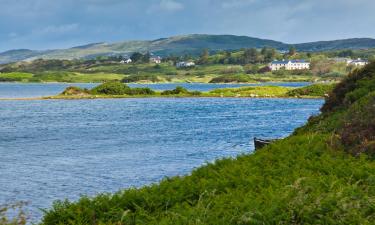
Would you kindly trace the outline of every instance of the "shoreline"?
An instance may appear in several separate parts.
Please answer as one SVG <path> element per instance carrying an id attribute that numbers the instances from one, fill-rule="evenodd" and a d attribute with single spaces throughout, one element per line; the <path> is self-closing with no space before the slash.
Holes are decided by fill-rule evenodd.
<path id="1" fill-rule="evenodd" d="M 312 96 L 301 96 L 297 97 L 285 96 L 268 96 L 270 97 L 264 96 L 255 97 L 247 96 L 175 96 L 177 95 L 171 96 L 159 96 L 161 95 L 155 96 L 107 96 L 101 95 L 103 96 L 84 96 L 86 97 L 81 96 L 77 97 L 78 96 L 56 96 L 36 97 L 14 98 L 0 98 L 0 101 L 23 101 L 46 100 L 85 100 L 108 99 L 135 99 L 158 98 L 192 98 L 196 99 L 203 98 L 231 98 L 254 99 L 324 99 L 324 97 Z"/>

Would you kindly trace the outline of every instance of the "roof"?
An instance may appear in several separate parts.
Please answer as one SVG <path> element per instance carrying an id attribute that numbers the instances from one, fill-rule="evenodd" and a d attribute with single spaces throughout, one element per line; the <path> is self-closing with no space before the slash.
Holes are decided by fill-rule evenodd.
<path id="1" fill-rule="evenodd" d="M 368 62 L 368 60 L 358 59 L 354 60 L 352 60 L 351 63 L 352 63 L 355 62 L 353 63 L 358 62 Z"/>
<path id="2" fill-rule="evenodd" d="M 272 61 L 271 64 L 288 64 L 289 62 L 292 63 L 309 63 L 304 60 L 283 60 L 281 61 Z"/>

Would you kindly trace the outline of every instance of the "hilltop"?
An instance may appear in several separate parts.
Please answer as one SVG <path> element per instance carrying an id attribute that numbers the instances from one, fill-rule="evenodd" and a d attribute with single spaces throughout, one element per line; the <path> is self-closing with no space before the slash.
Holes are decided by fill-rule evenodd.
<path id="1" fill-rule="evenodd" d="M 193 34 L 191 35 L 184 35 L 154 40 L 138 41 L 126 41 L 114 43 L 95 43 L 64 49 L 38 51 L 25 49 L 15 50 L 11 50 L 6 52 L 0 53 L 0 64 L 24 60 L 31 61 L 39 58 L 48 59 L 88 59 L 100 56 L 128 55 L 134 52 L 146 52 L 148 51 L 161 56 L 174 55 L 181 56 L 186 54 L 197 55 L 201 53 L 203 49 L 207 48 L 214 52 L 222 50 L 236 50 L 244 48 L 261 48 L 266 46 L 277 49 L 285 52 L 291 45 L 295 46 L 297 50 L 304 51 L 321 51 L 347 49 L 362 49 L 375 48 L 375 39 L 366 38 L 362 38 L 339 40 L 319 42 L 315 42 L 298 44 L 289 44 L 277 41 L 251 37 L 246 36 L 226 35 L 217 35 Z"/>

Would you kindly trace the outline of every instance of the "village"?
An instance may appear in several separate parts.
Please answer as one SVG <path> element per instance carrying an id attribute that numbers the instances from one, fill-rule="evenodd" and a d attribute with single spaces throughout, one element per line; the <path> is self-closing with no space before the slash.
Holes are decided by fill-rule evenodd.
<path id="1" fill-rule="evenodd" d="M 300 70 L 311 70 L 311 61 L 304 59 L 288 59 L 276 60 L 274 59 L 269 63 L 264 66 L 271 71 L 285 70 L 289 71 Z M 354 59 L 347 57 L 336 57 L 332 58 L 328 58 L 325 60 L 337 63 L 343 63 L 347 66 L 356 67 L 362 67 L 368 64 L 370 60 L 359 58 Z M 181 60 L 175 59 L 173 65 L 177 68 L 190 68 L 200 64 L 198 59 Z M 171 62 L 170 56 L 164 59 L 159 56 L 155 56 L 151 53 L 148 62 L 155 64 L 160 64 L 163 62 Z M 126 55 L 120 62 L 121 64 L 125 64 L 138 63 L 133 58 Z"/>

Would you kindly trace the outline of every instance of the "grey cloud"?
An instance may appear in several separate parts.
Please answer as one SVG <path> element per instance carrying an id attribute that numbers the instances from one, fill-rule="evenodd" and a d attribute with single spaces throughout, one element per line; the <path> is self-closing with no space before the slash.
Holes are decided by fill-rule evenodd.
<path id="1" fill-rule="evenodd" d="M 375 37 L 375 31 L 372 26 L 375 22 L 373 14 L 375 10 L 375 2 L 371 0 L 210 0 L 63 0 L 0 0 L 0 5 L 4 6 L 0 15 L 0 51 L 17 48 L 30 48 L 35 49 L 68 47 L 85 43 L 103 41 L 110 42 L 133 39 L 151 39 L 181 34 L 197 33 L 228 34 L 245 35 L 280 40 L 288 43 L 356 37 Z"/>

